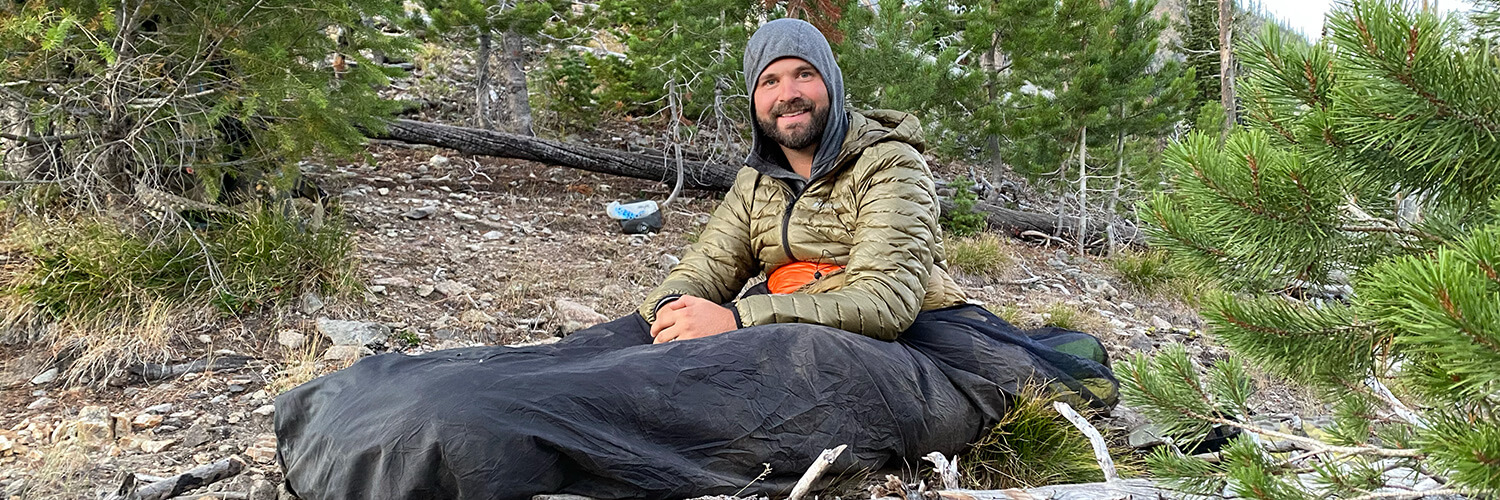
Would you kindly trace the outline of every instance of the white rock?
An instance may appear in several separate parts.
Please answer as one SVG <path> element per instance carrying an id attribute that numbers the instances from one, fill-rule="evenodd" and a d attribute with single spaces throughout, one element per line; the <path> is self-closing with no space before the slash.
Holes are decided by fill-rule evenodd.
<path id="1" fill-rule="evenodd" d="M 435 291 L 435 287 L 427 284 L 423 284 L 418 286 L 415 291 L 418 296 L 422 297 L 426 297 L 430 295 Z"/>
<path id="2" fill-rule="evenodd" d="M 1164 331 L 1168 331 L 1172 330 L 1172 324 L 1164 319 L 1158 316 L 1153 315 L 1150 319 L 1152 326 L 1156 329 Z"/>
<path id="3" fill-rule="evenodd" d="M 45 397 L 41 397 L 28 405 L 27 408 L 29 410 L 34 410 L 43 408 L 55 401 L 51 398 Z"/>
<path id="4" fill-rule="evenodd" d="M 261 416 L 269 416 L 275 413 L 275 409 L 274 405 L 268 404 L 260 407 L 252 411 L 253 414 Z"/>
<path id="5" fill-rule="evenodd" d="M 478 220 L 478 217 L 474 215 L 462 212 L 455 211 L 453 214 L 454 218 L 460 221 L 469 222 Z"/>
<path id="6" fill-rule="evenodd" d="M 433 287 L 435 291 L 442 293 L 446 296 L 451 297 L 455 297 L 476 291 L 474 287 L 454 280 L 447 280 L 438 284 Z"/>
<path id="7" fill-rule="evenodd" d="M 664 270 L 670 270 L 680 263 L 680 259 L 677 257 L 670 254 L 662 254 L 659 258 L 659 266 Z"/>
<path id="8" fill-rule="evenodd" d="M 488 240 L 497 240 L 502 238 L 506 235 L 500 231 L 490 231 L 482 235 L 483 239 Z"/>
<path id="9" fill-rule="evenodd" d="M 486 324 L 494 322 L 496 319 L 492 316 L 477 309 L 470 309 L 461 314 L 459 318 L 461 321 L 472 324 Z"/>
<path id="10" fill-rule="evenodd" d="M 383 196 L 389 195 L 391 189 L 383 187 L 377 189 L 378 194 L 379 194 Z"/>
<path id="11" fill-rule="evenodd" d="M 37 375 L 29 381 L 34 385 L 42 385 L 47 384 L 57 379 L 59 372 L 57 368 L 53 367 L 48 369 Z"/>
<path id="12" fill-rule="evenodd" d="M 445 165 L 449 163 L 449 158 L 439 154 L 440 155 L 434 155 L 428 160 L 428 164 L 432 166 L 441 166 Z"/>
<path id="13" fill-rule="evenodd" d="M 553 311 L 564 335 L 591 326 L 608 321 L 608 318 L 588 306 L 566 299 L 557 299 L 553 305 Z"/>
<path id="14" fill-rule="evenodd" d="M 372 281 L 372 284 L 380 286 L 395 287 L 411 287 L 412 285 L 410 281 L 401 277 L 387 277 L 383 278 L 379 278 Z"/>
<path id="15" fill-rule="evenodd" d="M 337 320 L 326 318 L 317 319 L 317 327 L 319 331 L 330 339 L 336 345 L 343 345 L 362 346 L 374 344 L 381 344 L 391 333 L 390 328 L 380 323 Z"/>
<path id="16" fill-rule="evenodd" d="M 1117 304 L 1119 308 L 1123 310 L 1128 312 L 1132 312 L 1136 310 L 1137 306 L 1131 303 L 1127 302 L 1121 302 Z"/>
<path id="17" fill-rule="evenodd" d="M 306 345 L 307 336 L 304 334 L 295 330 L 282 330 L 277 337 L 277 343 L 287 349 L 299 349 Z"/>
<path id="18" fill-rule="evenodd" d="M 149 440 L 141 443 L 141 450 L 146 453 L 159 453 L 165 451 L 177 442 L 175 439 L 168 439 L 166 440 Z"/>
<path id="19" fill-rule="evenodd" d="M 322 358 L 326 361 L 351 362 L 365 356 L 374 354 L 369 348 L 359 345 L 334 345 L 327 350 Z"/>

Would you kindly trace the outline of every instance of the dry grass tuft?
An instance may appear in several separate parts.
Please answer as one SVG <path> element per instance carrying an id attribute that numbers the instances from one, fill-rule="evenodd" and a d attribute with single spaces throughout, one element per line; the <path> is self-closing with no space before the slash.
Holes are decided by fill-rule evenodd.
<path id="1" fill-rule="evenodd" d="M 320 353 L 322 348 L 321 336 L 311 336 L 303 347 L 287 352 L 283 358 L 282 362 L 266 386 L 267 392 L 273 395 L 278 395 L 312 380 L 321 374 L 319 368 Z"/>

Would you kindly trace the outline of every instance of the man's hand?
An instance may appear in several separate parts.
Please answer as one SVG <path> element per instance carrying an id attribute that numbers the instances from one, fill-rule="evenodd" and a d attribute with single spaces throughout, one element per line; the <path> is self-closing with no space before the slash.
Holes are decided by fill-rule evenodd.
<path id="1" fill-rule="evenodd" d="M 656 314 L 656 320 L 652 323 L 650 332 L 654 339 L 654 343 L 662 343 L 671 341 L 705 337 L 715 335 L 737 329 L 733 313 L 729 309 L 705 299 L 689 295 L 685 295 L 661 307 Z"/>

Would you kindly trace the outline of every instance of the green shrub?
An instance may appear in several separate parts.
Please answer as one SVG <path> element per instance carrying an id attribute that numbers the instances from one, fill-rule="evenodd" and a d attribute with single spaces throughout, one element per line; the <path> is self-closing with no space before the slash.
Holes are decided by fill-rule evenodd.
<path id="1" fill-rule="evenodd" d="M 976 489 L 997 489 L 1035 487 L 1051 484 L 1064 484 L 1101 481 L 1103 477 L 1087 438 L 1052 408 L 1050 399 L 1028 395 L 1016 398 L 1011 409 L 1004 418 L 975 443 L 960 461 L 963 476 Z"/>
<path id="2" fill-rule="evenodd" d="M 353 244 L 336 218 L 316 230 L 308 229 L 278 208 L 266 206 L 251 210 L 244 218 L 224 222 L 220 227 L 202 230 L 168 230 L 161 234 L 133 231 L 103 219 L 87 219 L 42 227 L 35 221 L 12 236 L 28 239 L 33 265 L 2 292 L 38 306 L 51 320 L 83 320 L 139 317 L 157 305 L 184 306 L 209 303 L 226 314 L 293 299 L 309 289 L 335 294 L 353 291 Z"/>

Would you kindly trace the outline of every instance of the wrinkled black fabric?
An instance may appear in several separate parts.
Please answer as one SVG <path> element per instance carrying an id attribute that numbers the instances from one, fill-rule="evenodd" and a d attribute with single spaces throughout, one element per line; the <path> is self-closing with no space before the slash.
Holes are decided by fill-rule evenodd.
<path id="1" fill-rule="evenodd" d="M 954 454 L 1007 411 L 1010 396 L 1029 380 L 1047 379 L 1102 406 L 1112 405 L 1113 394 L 1089 395 L 1079 379 L 1114 381 L 1105 365 L 1056 350 L 1017 330 L 977 306 L 923 312 L 898 342 L 884 342 L 833 328 L 803 324 L 777 324 L 748 328 L 708 338 L 651 345 L 645 321 L 637 314 L 585 329 L 551 346 L 458 348 L 415 356 L 388 354 L 370 357 L 278 396 L 274 423 L 288 486 L 304 499 L 449 498 L 525 498 L 538 493 L 568 493 L 600 498 L 675 498 L 740 492 L 784 496 L 820 451 L 842 444 L 851 445 L 827 475 L 916 464 L 916 458 L 932 451 Z M 765 463 L 772 473 L 759 481 Z"/>

